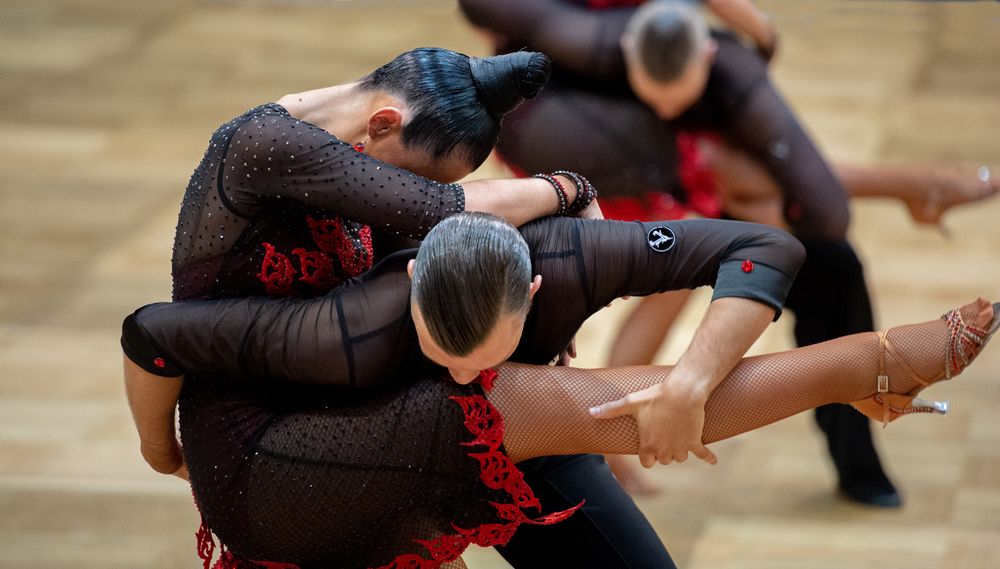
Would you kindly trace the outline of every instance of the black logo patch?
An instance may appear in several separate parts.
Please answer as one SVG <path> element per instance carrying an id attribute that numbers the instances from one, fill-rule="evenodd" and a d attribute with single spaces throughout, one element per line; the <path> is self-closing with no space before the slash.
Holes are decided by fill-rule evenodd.
<path id="1" fill-rule="evenodd" d="M 661 226 L 652 228 L 647 234 L 647 238 L 650 248 L 657 252 L 663 253 L 669 251 L 674 246 L 676 239 L 674 232 L 669 227 Z"/>

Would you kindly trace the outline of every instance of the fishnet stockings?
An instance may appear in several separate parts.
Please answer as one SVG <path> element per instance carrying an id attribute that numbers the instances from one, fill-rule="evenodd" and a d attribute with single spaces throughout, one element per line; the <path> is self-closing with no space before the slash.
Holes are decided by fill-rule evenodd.
<path id="1" fill-rule="evenodd" d="M 596 453 L 636 454 L 639 445 L 635 420 L 630 416 L 601 421 L 589 417 L 588 408 L 617 399 L 668 379 L 672 366 L 643 366 L 602 369 L 583 369 L 567 367 L 543 367 L 505 364 L 499 368 L 496 386 L 487 396 L 506 418 L 505 448 L 514 461 L 554 454 Z M 715 390 L 707 402 L 703 442 L 711 443 L 761 427 L 806 410 L 829 403 L 847 403 L 868 398 L 876 393 L 880 346 L 877 334 L 870 331 L 780 353 L 744 358 Z M 919 378 L 928 383 L 944 378 L 949 331 L 944 321 L 939 320 L 889 329 L 887 339 Z M 891 393 L 907 394 L 920 385 L 888 352 L 884 360 Z M 965 322 L 982 327 L 988 326 L 993 314 L 988 305 L 973 303 L 961 309 Z"/>

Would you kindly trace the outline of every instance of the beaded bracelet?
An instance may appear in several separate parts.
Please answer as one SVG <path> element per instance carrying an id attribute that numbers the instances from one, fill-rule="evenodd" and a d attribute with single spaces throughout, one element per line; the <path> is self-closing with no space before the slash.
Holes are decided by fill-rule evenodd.
<path id="1" fill-rule="evenodd" d="M 532 176 L 534 178 L 543 179 L 552 185 L 557 195 L 559 206 L 554 215 L 565 216 L 569 211 L 569 204 L 567 195 L 564 187 L 554 176 L 540 173 Z"/>
<path id="2" fill-rule="evenodd" d="M 567 213 L 573 214 L 578 213 L 586 208 L 597 196 L 596 188 L 590 183 L 588 179 L 578 173 L 561 170 L 552 172 L 553 175 L 561 175 L 569 178 L 573 181 L 577 191 L 576 197 L 573 202 L 567 209 Z"/>

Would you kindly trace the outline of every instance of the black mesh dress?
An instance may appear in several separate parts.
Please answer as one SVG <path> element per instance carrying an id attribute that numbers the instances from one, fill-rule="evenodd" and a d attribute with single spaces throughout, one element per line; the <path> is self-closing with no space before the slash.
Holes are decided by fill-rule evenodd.
<path id="1" fill-rule="evenodd" d="M 502 545 L 518 525 L 538 516 L 536 500 L 517 472 L 495 463 L 503 447 L 483 442 L 487 414 L 480 386 L 459 386 L 421 355 L 409 313 L 409 286 L 405 268 L 415 249 L 392 253 L 367 272 L 321 296 L 308 299 L 240 298 L 157 304 L 145 307 L 126 319 L 122 341 L 127 355 L 146 370 L 161 375 L 186 374 L 181 405 L 181 434 L 195 494 L 208 525 L 240 557 L 292 563 L 301 567 L 434 567 L 467 544 Z M 619 296 L 648 294 L 678 288 L 714 285 L 716 297 L 736 296 L 757 300 L 778 310 L 802 259 L 801 245 L 785 233 L 758 225 L 718 221 L 639 223 L 546 218 L 520 229 L 531 250 L 533 272 L 544 277 L 513 360 L 544 365 L 565 347 L 585 318 Z"/>
<path id="2" fill-rule="evenodd" d="M 371 267 L 375 249 L 397 248 L 397 240 L 423 237 L 440 219 L 464 209 L 464 193 L 460 185 L 438 183 L 368 157 L 315 125 L 295 119 L 280 105 L 270 103 L 253 109 L 221 126 L 213 135 L 210 145 L 190 181 L 182 202 L 174 244 L 173 263 L 174 300 L 251 295 L 314 296 Z"/>

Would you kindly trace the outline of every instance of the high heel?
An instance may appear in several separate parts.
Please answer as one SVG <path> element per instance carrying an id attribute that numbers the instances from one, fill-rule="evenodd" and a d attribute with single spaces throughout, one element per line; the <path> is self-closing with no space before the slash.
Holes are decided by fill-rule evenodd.
<path id="1" fill-rule="evenodd" d="M 876 394 L 867 399 L 850 403 L 853 407 L 873 420 L 882 422 L 883 426 L 901 416 L 914 413 L 929 413 L 946 414 L 949 409 L 948 403 L 920 399 L 917 395 L 922 389 L 942 379 L 949 379 L 964 370 L 982 350 L 1000 326 L 1000 303 L 993 303 L 992 308 L 992 317 L 987 330 L 965 323 L 960 309 L 953 309 L 941 317 L 947 325 L 949 340 L 945 355 L 944 371 L 930 378 L 923 378 L 915 372 L 887 338 L 887 330 L 878 332 L 880 346 L 879 353 L 879 370 L 876 380 Z M 910 378 L 917 382 L 918 386 L 906 394 L 892 393 L 890 383 L 890 378 L 886 371 L 886 353 L 890 354 L 896 362 Z M 979 310 L 990 304 L 981 298 L 972 305 Z"/>

